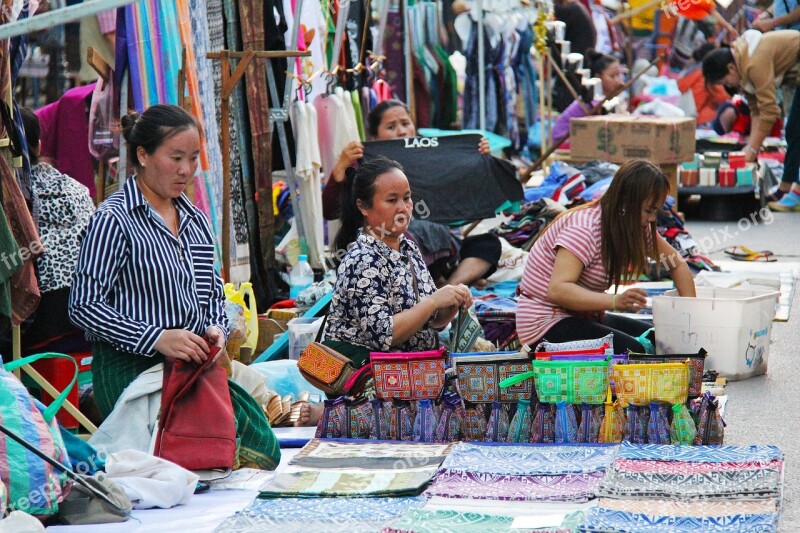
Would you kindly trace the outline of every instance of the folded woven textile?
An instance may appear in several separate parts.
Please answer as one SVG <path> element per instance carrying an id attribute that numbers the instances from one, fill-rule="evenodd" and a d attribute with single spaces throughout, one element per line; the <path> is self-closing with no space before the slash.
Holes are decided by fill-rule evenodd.
<path id="1" fill-rule="evenodd" d="M 604 469 L 610 465 L 616 453 L 617 446 L 521 446 L 485 445 L 461 443 L 454 446 L 442 464 L 442 469 L 458 470 L 494 474 L 516 475 L 586 473 Z"/>
<path id="2" fill-rule="evenodd" d="M 586 510 L 597 505 L 597 498 L 587 502 L 546 502 L 538 501 L 533 505 L 527 501 L 515 501 L 483 500 L 471 498 L 451 498 L 435 496 L 429 499 L 424 507 L 425 510 L 443 510 L 507 516 L 523 516 L 561 514 L 568 514 Z"/>
<path id="3" fill-rule="evenodd" d="M 758 461 L 768 461 L 778 459 L 783 459 L 783 454 L 777 446 L 763 445 L 737 446 L 676 446 L 668 445 L 632 444 L 628 442 L 622 442 L 617 455 L 618 459 L 636 459 L 662 461 L 708 462 L 727 463 Z"/>
<path id="4" fill-rule="evenodd" d="M 655 516 L 596 508 L 592 508 L 586 513 L 584 525 L 578 527 L 577 531 L 586 533 L 618 531 L 643 533 L 652 532 L 688 533 L 701 531 L 705 533 L 727 533 L 732 531 L 765 532 L 777 531 L 777 527 L 780 515 L 778 513 L 749 515 L 737 515 L 717 517 L 705 517 L 699 518 L 691 517 Z"/>
<path id="5" fill-rule="evenodd" d="M 288 464 L 299 466 L 322 468 L 339 468 L 382 469 L 395 470 L 431 466 L 438 467 L 449 453 L 453 444 L 431 444 L 419 443 L 411 444 L 391 443 L 326 441 L 312 438 L 295 456 Z"/>
<path id="6" fill-rule="evenodd" d="M 215 531 L 226 533 L 252 533 L 280 531 L 282 533 L 307 533 L 311 531 L 324 531 L 328 533 L 372 533 L 379 530 L 383 525 L 410 510 L 420 508 L 425 504 L 425 499 L 421 497 L 411 498 L 326 498 L 318 499 L 296 498 L 283 498 L 267 500 L 257 499 L 242 510 L 225 520 Z"/>
<path id="7" fill-rule="evenodd" d="M 425 492 L 427 497 L 438 496 L 458 498 L 491 499 L 505 501 L 567 501 L 582 502 L 594 497 L 603 479 L 603 472 L 555 475 L 536 475 L 524 476 L 477 473 L 442 469 L 437 474 L 432 484 Z"/>
<path id="8" fill-rule="evenodd" d="M 510 529 L 513 522 L 513 517 L 466 512 L 449 511 L 411 510 L 401 517 L 381 529 L 381 533 L 484 533 L 488 531 L 501 533 L 507 532 L 522 533 L 535 531 L 530 529 Z M 567 527 L 547 530 L 538 528 L 535 533 L 567 533 L 572 530 Z"/>
<path id="9" fill-rule="evenodd" d="M 327 497 L 363 497 L 414 496 L 419 495 L 436 472 L 435 468 L 389 471 L 341 470 L 322 471 L 317 469 L 278 473 L 275 478 L 260 487 L 259 498 L 284 498 L 295 497 L 304 498 Z"/>
<path id="10" fill-rule="evenodd" d="M 639 499 L 635 500 L 626 500 L 606 498 L 600 498 L 596 506 L 604 509 L 661 516 L 712 517 L 718 517 L 731 515 L 768 514 L 779 512 L 778 499 L 727 501 L 688 501 L 690 502 Z"/>
<path id="11" fill-rule="evenodd" d="M 619 471 L 613 466 L 606 471 L 606 476 L 599 489 L 599 495 L 620 498 L 663 498 L 673 500 L 698 499 L 752 499 L 775 498 L 780 496 L 781 476 L 781 469 L 765 469 L 701 472 L 685 474 L 672 474 L 629 472 Z"/>
<path id="12" fill-rule="evenodd" d="M 741 462 L 733 463 L 699 463 L 679 461 L 657 461 L 616 459 L 613 467 L 620 471 L 631 472 L 677 474 L 691 474 L 703 472 L 749 470 L 753 470 L 766 468 L 781 469 L 783 465 L 783 460 Z"/>

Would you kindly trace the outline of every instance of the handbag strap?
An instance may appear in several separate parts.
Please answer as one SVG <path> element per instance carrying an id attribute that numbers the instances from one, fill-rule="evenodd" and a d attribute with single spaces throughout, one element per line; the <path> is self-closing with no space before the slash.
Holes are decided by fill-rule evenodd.
<path id="1" fill-rule="evenodd" d="M 5 363 L 3 366 L 6 371 L 11 372 L 25 365 L 31 364 L 42 359 L 66 359 L 72 362 L 74 366 L 74 374 L 71 381 L 46 409 L 43 413 L 44 420 L 48 423 L 52 420 L 56 413 L 63 405 L 77 381 L 78 377 L 79 369 L 77 361 L 72 357 L 66 354 L 50 352 L 35 354 Z"/>
<path id="2" fill-rule="evenodd" d="M 417 302 L 419 302 L 420 298 L 418 287 L 418 283 L 416 273 L 410 254 L 407 258 L 409 268 L 412 278 L 412 284 L 413 288 L 416 298 Z"/>
<path id="3" fill-rule="evenodd" d="M 321 325 L 318 331 L 314 342 L 320 342 L 321 339 L 324 331 L 325 325 L 327 321 L 328 315 L 328 313 L 326 313 L 323 318 L 322 324 Z"/>

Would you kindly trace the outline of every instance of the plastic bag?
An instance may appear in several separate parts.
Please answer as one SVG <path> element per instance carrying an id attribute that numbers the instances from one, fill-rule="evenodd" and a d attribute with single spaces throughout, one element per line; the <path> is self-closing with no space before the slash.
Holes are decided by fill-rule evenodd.
<path id="1" fill-rule="evenodd" d="M 119 105 L 115 105 L 114 85 L 111 81 L 113 77 L 113 71 L 107 82 L 100 78 L 96 84 L 92 96 L 90 107 L 88 145 L 89 151 L 96 159 L 106 161 L 119 155 L 119 133 L 114 125 L 117 121 Z"/>

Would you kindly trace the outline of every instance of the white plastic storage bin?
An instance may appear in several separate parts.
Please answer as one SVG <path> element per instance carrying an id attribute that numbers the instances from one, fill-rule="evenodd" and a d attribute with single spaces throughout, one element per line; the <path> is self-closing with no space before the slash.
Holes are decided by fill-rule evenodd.
<path id="1" fill-rule="evenodd" d="M 778 291 L 725 289 L 697 287 L 697 298 L 681 298 L 675 289 L 653 299 L 653 309 L 657 354 L 671 354 L 694 353 L 703 347 L 708 353 L 704 368 L 714 370 L 731 380 L 739 380 L 767 373 L 770 339 L 776 304 L 780 295 Z"/>
<path id="2" fill-rule="evenodd" d="M 315 338 L 321 326 L 324 317 L 301 317 L 293 319 L 288 322 L 289 342 L 289 359 L 298 360 L 305 349 Z"/>

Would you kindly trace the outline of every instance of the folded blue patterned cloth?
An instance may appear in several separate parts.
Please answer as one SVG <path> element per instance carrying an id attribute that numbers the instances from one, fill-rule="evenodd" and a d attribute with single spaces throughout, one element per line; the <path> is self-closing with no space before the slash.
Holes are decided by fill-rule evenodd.
<path id="1" fill-rule="evenodd" d="M 762 532 L 770 532 L 777 531 L 780 513 L 731 515 L 719 517 L 705 517 L 659 516 L 616 511 L 599 508 L 592 508 L 586 512 L 584 524 L 579 526 L 577 530 L 582 533 L 611 532 L 628 532 L 645 533 L 649 532 L 692 533 L 701 531 L 705 533 L 725 533 L 733 531 Z"/>
<path id="2" fill-rule="evenodd" d="M 453 447 L 442 465 L 442 470 L 459 471 L 467 471 L 475 473 L 516 475 L 556 475 L 574 473 L 589 473 L 607 468 L 615 457 L 618 446 L 571 446 L 567 445 L 543 446 L 486 445 L 466 443 L 460 443 Z"/>
<path id="3" fill-rule="evenodd" d="M 783 459 L 784 455 L 777 446 L 769 445 L 727 446 L 676 446 L 670 445 L 634 444 L 627 442 L 622 442 L 617 458 L 624 459 L 666 461 L 701 462 L 710 463 L 733 463 L 761 461 L 766 462 L 778 459 Z"/>

